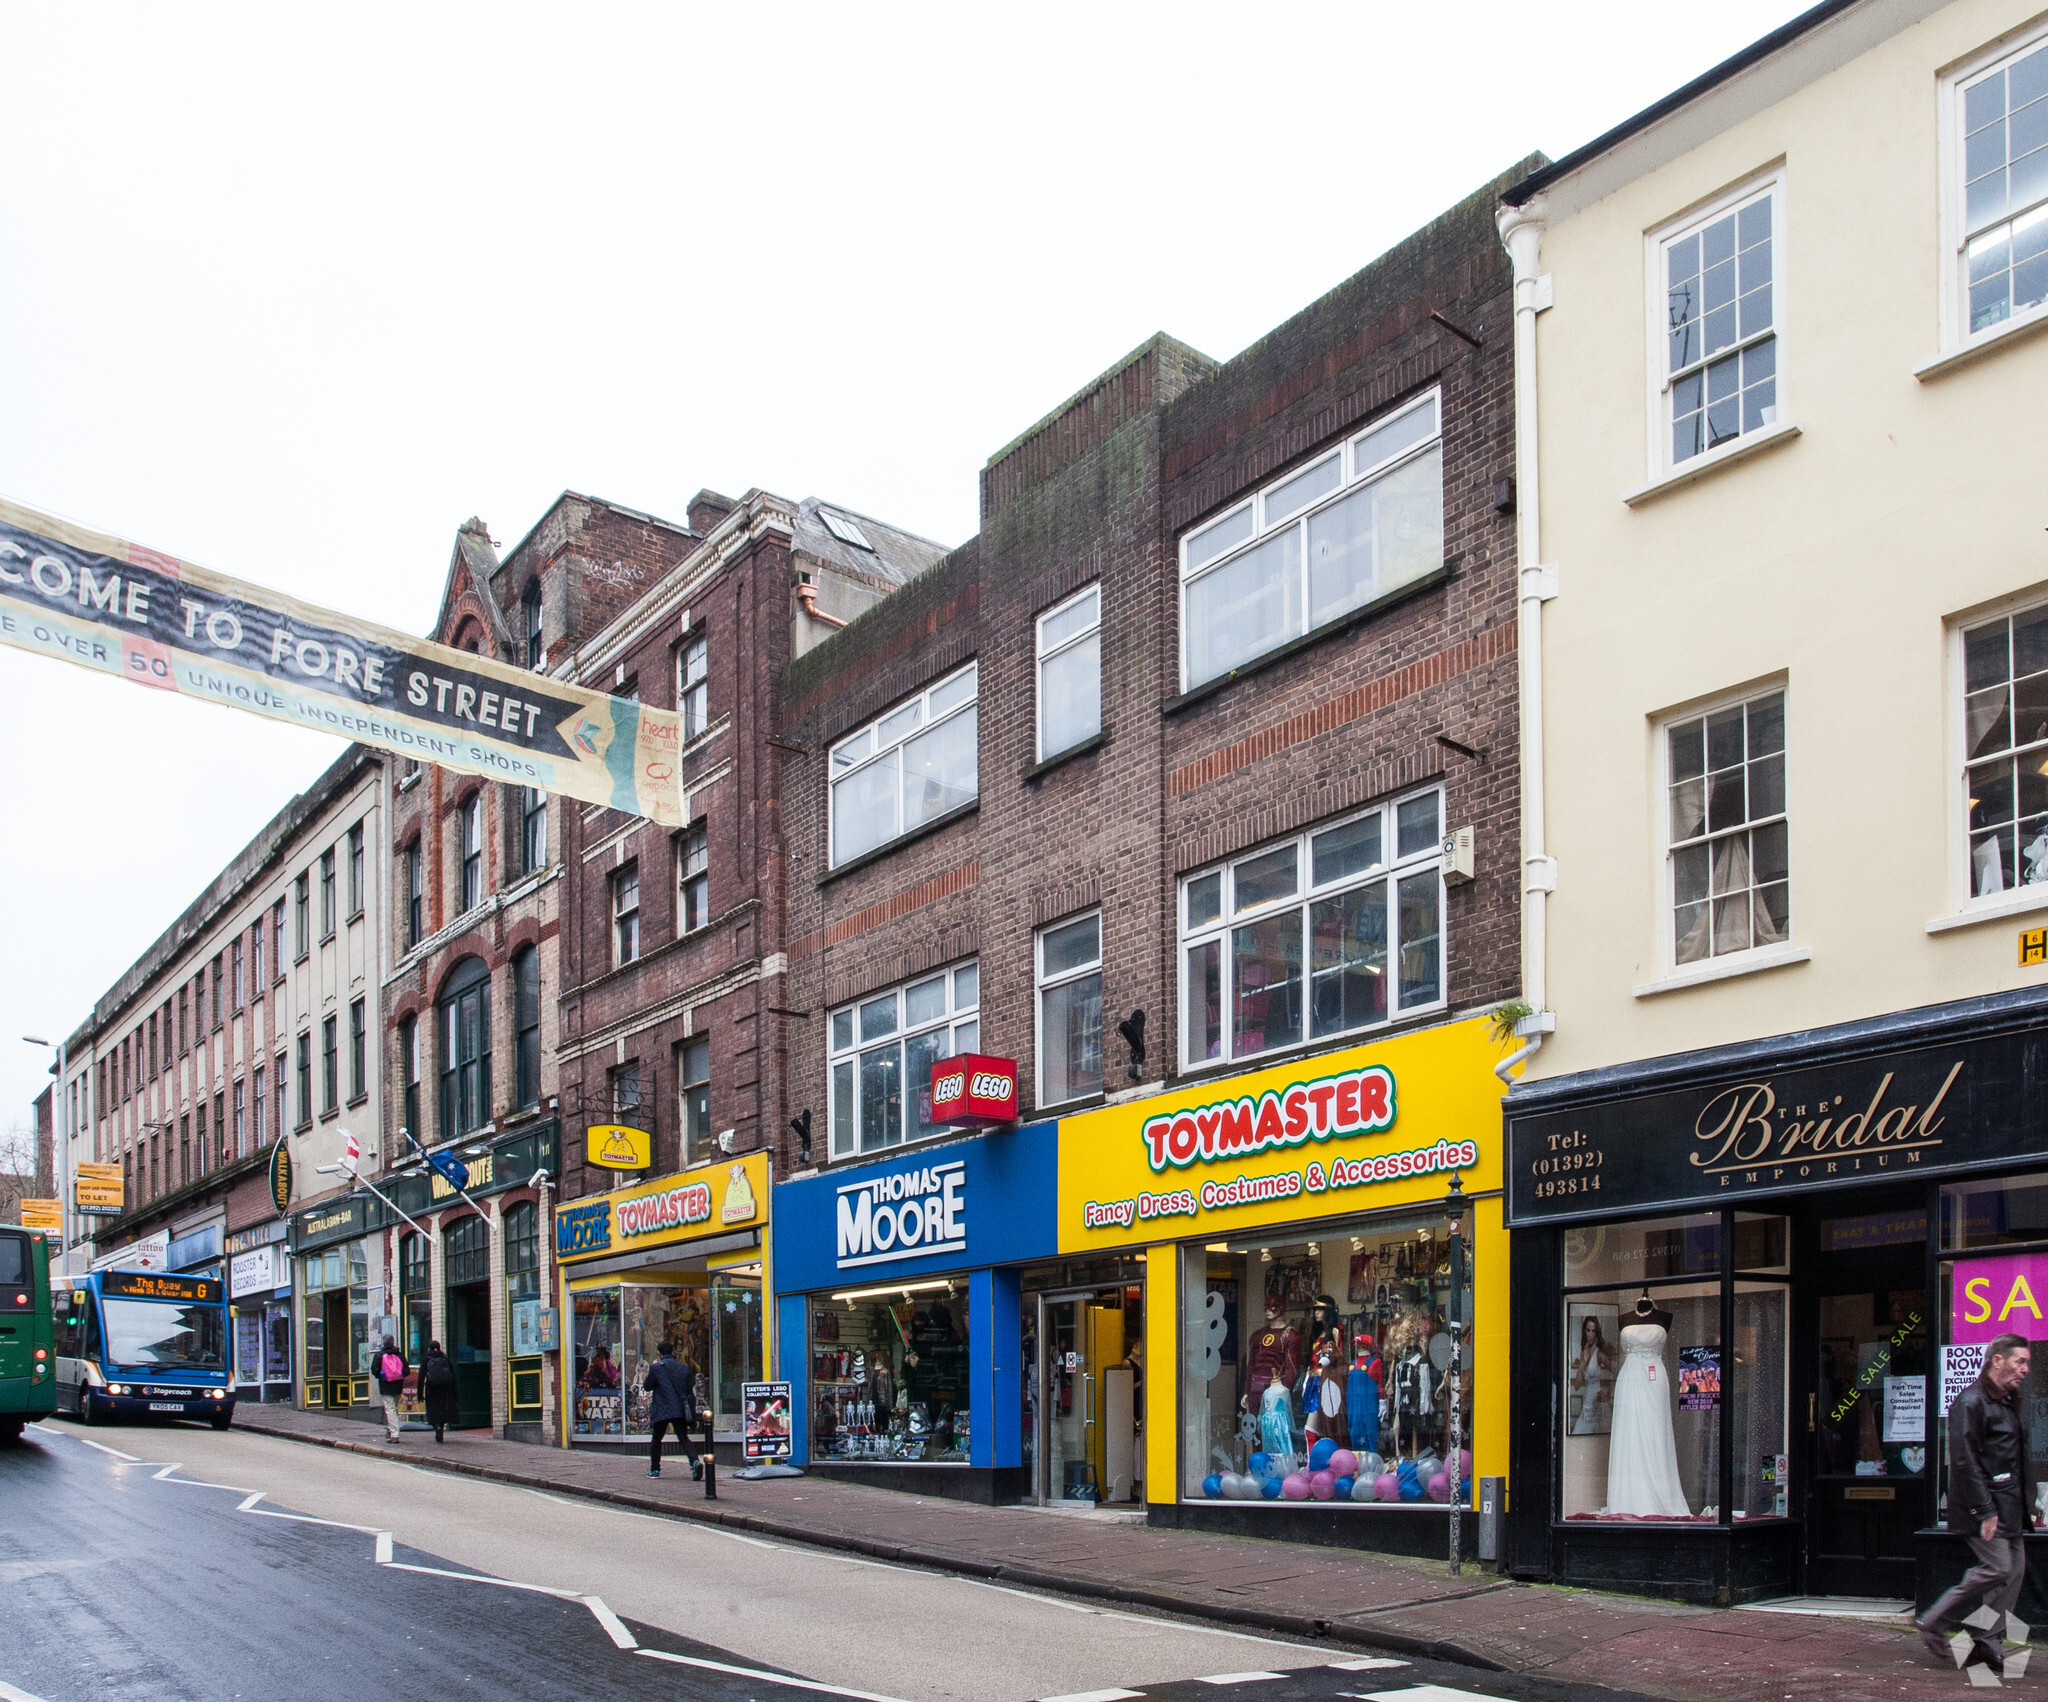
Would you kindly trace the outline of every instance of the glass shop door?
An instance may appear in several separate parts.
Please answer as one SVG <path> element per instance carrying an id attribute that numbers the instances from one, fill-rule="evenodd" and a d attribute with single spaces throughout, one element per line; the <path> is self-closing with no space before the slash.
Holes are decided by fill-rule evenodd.
<path id="1" fill-rule="evenodd" d="M 1045 1504 L 1091 1506 L 1108 1502 L 1119 1489 L 1128 1499 L 1133 1471 L 1128 1437 L 1111 1435 L 1104 1373 L 1120 1364 L 1125 1354 L 1123 1296 L 1120 1290 L 1090 1290 L 1042 1295 L 1037 1306 L 1036 1398 L 1030 1420 L 1038 1448 L 1037 1499 Z"/>

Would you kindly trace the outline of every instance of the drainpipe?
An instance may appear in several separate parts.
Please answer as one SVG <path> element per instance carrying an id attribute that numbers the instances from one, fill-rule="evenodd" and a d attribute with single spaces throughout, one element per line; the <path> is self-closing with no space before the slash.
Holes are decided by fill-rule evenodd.
<path id="1" fill-rule="evenodd" d="M 1536 378 L 1536 317 L 1550 303 L 1551 279 L 1540 272 L 1540 248 L 1547 208 L 1540 195 L 1521 207 L 1504 206 L 1497 214 L 1497 228 L 1512 262 L 1514 299 L 1519 716 L 1523 889 L 1523 997 L 1535 1012 L 1514 1026 L 1523 1044 L 1495 1067 L 1504 1082 L 1513 1068 L 1534 1056 L 1556 1024 L 1546 1002 L 1547 898 L 1556 885 L 1556 862 L 1547 852 L 1544 776 L 1542 642 L 1542 604 L 1557 593 L 1557 568 L 1541 564 L 1539 447 Z"/>

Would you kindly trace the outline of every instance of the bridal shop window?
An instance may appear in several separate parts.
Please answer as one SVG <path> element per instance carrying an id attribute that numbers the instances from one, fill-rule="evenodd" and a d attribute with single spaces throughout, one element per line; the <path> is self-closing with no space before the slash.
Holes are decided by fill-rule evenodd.
<path id="1" fill-rule="evenodd" d="M 2037 1174 L 1943 1187 L 1941 1198 L 1938 1379 L 1929 1379 L 1923 1398 L 1926 1447 L 1912 1449 L 1903 1462 L 1916 1472 L 1929 1465 L 1940 1473 L 1944 1511 L 1947 1488 L 1947 1410 L 1981 1370 L 1984 1350 L 1994 1336 L 2009 1331 L 2029 1338 L 2035 1370 L 2023 1394 L 2038 1415 L 2048 1380 L 2048 1176 Z M 2036 1526 L 2048 1517 L 2048 1427 L 2037 1419 L 2028 1426 L 2031 1473 L 2037 1489 Z M 1902 1451 L 1881 1438 L 1883 1466 L 1890 1471 Z M 1902 1370 L 1925 1370 L 1925 1365 L 1900 1365 Z"/>
<path id="2" fill-rule="evenodd" d="M 1353 1506 L 1446 1504 L 1452 1262 L 1441 1208 L 1254 1235 L 1184 1248 L 1183 1497 L 1190 1500 L 1309 1501 Z M 1472 1400 L 1474 1259 L 1469 1233 L 1462 1247 L 1461 1452 L 1467 1481 L 1475 1423 Z"/>
<path id="3" fill-rule="evenodd" d="M 1563 1315 L 1565 1378 L 1561 1392 L 1562 1512 L 1565 1519 L 1710 1524 L 1723 1522 L 1724 1422 L 1730 1427 L 1733 1465 L 1730 1499 L 1733 1519 L 1785 1516 L 1787 1283 L 1789 1242 L 1786 1219 L 1715 1212 L 1629 1223 L 1578 1226 L 1565 1231 Z M 1724 1356 L 1724 1319 L 1732 1321 L 1733 1365 Z M 1733 1270 L 1723 1271 L 1724 1235 L 1733 1249 Z"/>

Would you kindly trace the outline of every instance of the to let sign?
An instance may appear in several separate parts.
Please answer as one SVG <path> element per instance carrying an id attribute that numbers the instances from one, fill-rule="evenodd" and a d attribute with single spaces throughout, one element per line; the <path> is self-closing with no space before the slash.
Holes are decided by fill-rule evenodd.
<path id="1" fill-rule="evenodd" d="M 1015 1060 L 969 1053 L 938 1061 L 932 1066 L 931 1089 L 931 1122 L 942 1126 L 985 1127 L 1014 1123 L 1017 1119 L 1017 1068 Z"/>

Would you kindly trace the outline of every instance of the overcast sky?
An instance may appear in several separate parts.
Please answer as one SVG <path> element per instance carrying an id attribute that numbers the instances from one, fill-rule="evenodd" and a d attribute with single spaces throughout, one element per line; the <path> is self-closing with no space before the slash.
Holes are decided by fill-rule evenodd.
<path id="1" fill-rule="evenodd" d="M 0 183 L 0 495 L 404 631 L 432 621 L 456 527 L 474 513 L 509 547 L 565 487 L 679 519 L 698 487 L 823 496 L 953 545 L 976 529 L 977 472 L 990 453 L 1157 329 L 1226 358 L 1532 149 L 1559 156 L 1785 21 L 1791 0 L 1676 6 L 1098 4 L 960 7 L 11 7 L 0 14 L 9 114 Z M 339 740 L 120 684 L 55 661 L 0 649 L 0 904 L 0 1128 L 25 1119 L 48 1058 L 17 1035 L 61 1036 L 287 799 L 341 752 Z"/>

